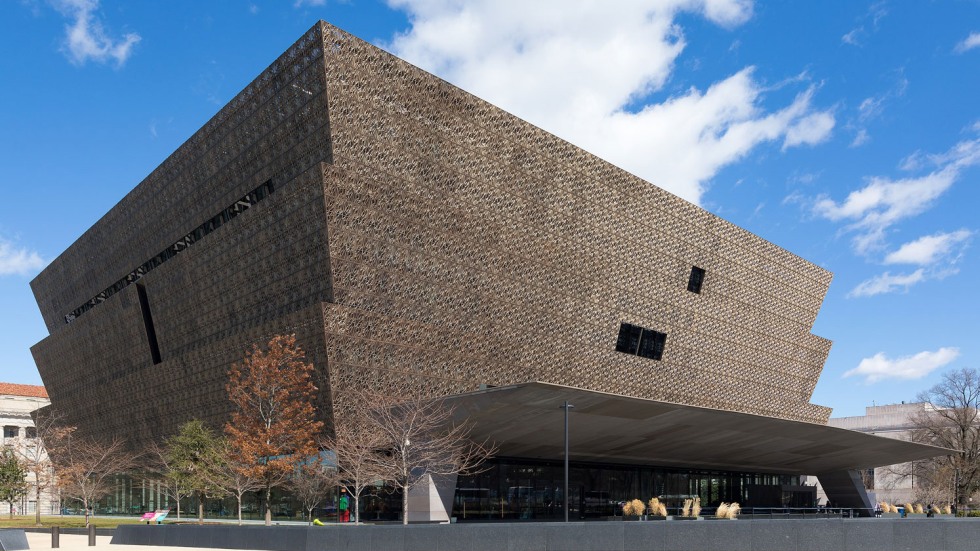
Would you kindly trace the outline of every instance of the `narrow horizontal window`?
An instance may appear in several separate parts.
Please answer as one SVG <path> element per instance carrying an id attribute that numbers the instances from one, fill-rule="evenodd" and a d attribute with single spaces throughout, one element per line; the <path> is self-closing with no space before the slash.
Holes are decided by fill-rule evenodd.
<path id="1" fill-rule="evenodd" d="M 232 218 L 243 212 L 259 201 L 270 195 L 274 190 L 271 179 L 247 194 L 236 202 L 179 239 L 173 244 L 94 297 L 84 304 L 64 316 L 65 322 L 70 323 L 96 305 L 102 302 L 115 293 L 138 280 L 148 272 L 190 247 L 200 239 L 216 229 Z"/>

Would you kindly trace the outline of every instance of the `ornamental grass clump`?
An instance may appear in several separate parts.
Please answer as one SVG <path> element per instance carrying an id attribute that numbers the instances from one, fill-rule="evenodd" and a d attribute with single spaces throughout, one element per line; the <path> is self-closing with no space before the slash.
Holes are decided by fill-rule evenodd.
<path id="1" fill-rule="evenodd" d="M 916 511 L 911 503 L 906 503 L 903 505 L 906 514 L 914 513 Z"/>
<path id="2" fill-rule="evenodd" d="M 716 518 L 728 518 L 728 514 L 729 504 L 724 502 L 719 504 L 716 510 L 715 515 Z"/>
<path id="3" fill-rule="evenodd" d="M 943 514 L 943 513 L 942 509 L 938 506 L 936 505 L 932 505 L 931 510 L 932 514 Z"/>
<path id="4" fill-rule="evenodd" d="M 915 503 L 915 511 L 913 511 L 917 514 L 924 514 L 925 512 L 921 503 L 917 503 L 916 505 Z"/>
<path id="5" fill-rule="evenodd" d="M 665 516 L 667 515 L 667 512 L 665 504 L 661 503 L 658 498 L 654 497 L 649 502 L 647 508 L 650 515 Z"/>
<path id="6" fill-rule="evenodd" d="M 641 516 L 647 508 L 642 501 L 638 499 L 634 499 L 623 504 L 623 511 L 624 515 L 629 516 Z"/>
<path id="7" fill-rule="evenodd" d="M 692 505 L 691 512 L 691 516 L 695 517 L 699 517 L 701 510 L 700 497 L 695 497 Z"/>
<path id="8" fill-rule="evenodd" d="M 729 505 L 726 516 L 725 518 L 732 519 L 736 519 L 741 509 L 739 503 L 733 503 Z"/>
<path id="9" fill-rule="evenodd" d="M 691 509 L 693 504 L 693 499 L 684 499 L 681 514 L 682 517 L 686 517 L 690 516 Z"/>
<path id="10" fill-rule="evenodd" d="M 952 514 L 952 510 L 950 505 L 948 504 L 942 508 L 942 514 L 948 514 L 946 515 Z"/>

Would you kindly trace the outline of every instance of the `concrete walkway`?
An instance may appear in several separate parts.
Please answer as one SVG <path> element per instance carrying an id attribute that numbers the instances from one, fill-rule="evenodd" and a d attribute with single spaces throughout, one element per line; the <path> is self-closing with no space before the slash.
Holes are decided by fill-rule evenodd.
<path id="1" fill-rule="evenodd" d="M 110 545 L 111 536 L 96 536 L 96 546 L 88 547 L 88 535 L 60 534 L 60 549 L 64 551 L 148 551 L 161 550 L 184 551 L 215 551 L 211 549 L 203 550 L 203 549 L 179 547 L 167 547 L 128 545 Z M 51 536 L 50 532 L 42 533 L 27 532 L 27 539 L 31 550 L 51 550 Z"/>

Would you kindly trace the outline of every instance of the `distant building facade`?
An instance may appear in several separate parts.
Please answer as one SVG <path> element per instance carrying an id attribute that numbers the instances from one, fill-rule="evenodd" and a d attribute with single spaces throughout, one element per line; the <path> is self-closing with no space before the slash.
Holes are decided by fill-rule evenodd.
<path id="1" fill-rule="evenodd" d="M 872 435 L 904 441 L 909 441 L 914 427 L 909 419 L 913 416 L 933 407 L 929 404 L 918 402 L 865 407 L 866 411 L 864 416 L 830 417 L 828 425 Z M 909 463 L 901 463 L 870 468 L 862 472 L 862 479 L 877 501 L 886 501 L 890 503 L 903 503 L 915 501 L 916 484 L 914 470 Z M 824 500 L 828 499 L 822 487 L 818 486 L 817 494 L 819 499 Z M 816 483 L 815 477 L 810 477 L 808 482 Z"/>
<path id="2" fill-rule="evenodd" d="M 0 446 L 9 447 L 19 451 L 28 446 L 42 446 L 37 435 L 31 413 L 51 403 L 43 386 L 6 383 L 0 382 L 0 424 L 3 430 Z M 33 473 L 29 473 L 26 478 L 30 486 L 27 494 L 23 496 L 16 506 L 16 514 L 34 514 L 38 505 L 34 489 L 35 479 Z M 56 514 L 59 509 L 58 491 L 49 489 L 42 492 L 40 506 L 42 514 Z M 11 506 L 5 502 L 0 504 L 0 514 L 8 514 Z"/>
<path id="3" fill-rule="evenodd" d="M 220 428 L 232 409 L 224 391 L 229 367 L 251 346 L 279 333 L 294 333 L 315 369 L 316 405 L 327 426 L 344 422 L 352 392 L 363 387 L 394 394 L 417 388 L 433 397 L 460 396 L 460 409 L 479 421 L 475 430 L 500 442 L 501 456 L 484 478 L 461 480 L 479 512 L 495 518 L 555 518 L 564 499 L 573 500 L 580 513 L 609 514 L 617 499 L 657 495 L 701 495 L 705 504 L 730 501 L 761 505 L 808 501 L 798 477 L 807 472 L 837 477 L 839 487 L 858 501 L 848 470 L 896 453 L 927 454 L 932 450 L 858 437 L 853 447 L 825 452 L 822 443 L 839 436 L 825 426 L 831 409 L 809 402 L 832 342 L 810 333 L 833 274 L 322 21 L 315 26 L 31 282 L 50 335 L 31 349 L 55 406 L 86 434 L 123 435 L 137 446 L 162 439 L 193 417 Z M 574 495 L 556 495 L 558 404 L 575 395 Z M 484 412 L 508 403 L 506 411 L 482 417 L 472 407 Z M 636 424 L 626 423 L 631 410 L 647 412 Z M 442 488 L 441 499 L 451 508 L 452 491 Z"/>

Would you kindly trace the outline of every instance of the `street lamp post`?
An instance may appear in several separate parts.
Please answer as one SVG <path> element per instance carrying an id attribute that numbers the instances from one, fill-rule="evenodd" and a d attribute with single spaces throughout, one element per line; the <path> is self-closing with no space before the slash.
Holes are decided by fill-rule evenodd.
<path id="1" fill-rule="evenodd" d="M 569 522 L 569 506 L 568 502 L 569 498 L 569 443 L 568 420 L 569 409 L 574 408 L 566 399 L 560 407 L 564 410 L 564 483 L 563 498 L 564 522 Z"/>

